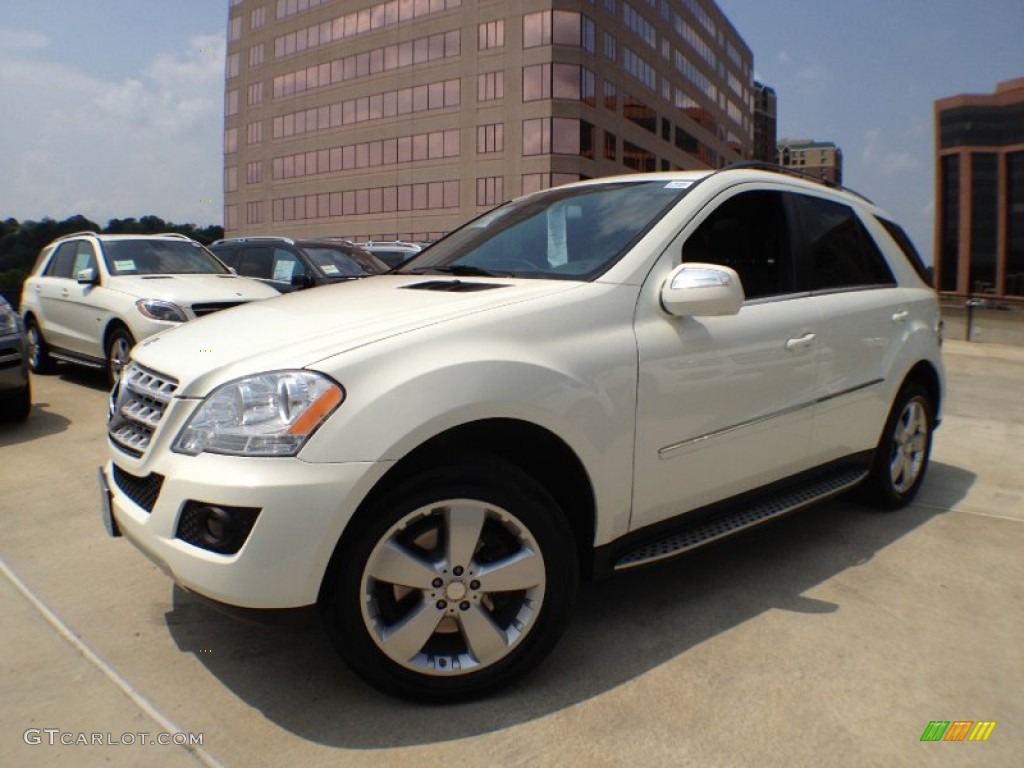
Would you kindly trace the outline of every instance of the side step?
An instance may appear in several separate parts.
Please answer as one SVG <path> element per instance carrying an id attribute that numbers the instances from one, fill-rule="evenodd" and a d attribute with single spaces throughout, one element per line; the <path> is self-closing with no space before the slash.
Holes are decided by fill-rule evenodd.
<path id="1" fill-rule="evenodd" d="M 829 475 L 812 484 L 789 491 L 779 496 L 770 498 L 755 505 L 705 521 L 672 533 L 659 540 L 648 543 L 626 553 L 614 564 L 614 570 L 618 571 L 641 566 L 668 559 L 726 537 L 769 520 L 817 503 L 856 487 L 869 473 L 863 469 L 847 470 Z"/>

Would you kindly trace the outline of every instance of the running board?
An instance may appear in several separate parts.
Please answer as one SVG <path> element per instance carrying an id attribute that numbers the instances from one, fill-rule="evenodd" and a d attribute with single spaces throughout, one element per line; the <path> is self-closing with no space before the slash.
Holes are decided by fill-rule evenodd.
<path id="1" fill-rule="evenodd" d="M 83 357 L 70 353 L 55 351 L 51 350 L 49 353 L 51 357 L 58 360 L 92 368 L 101 370 L 106 366 L 103 362 Z"/>
<path id="2" fill-rule="evenodd" d="M 628 552 L 615 563 L 614 570 L 618 571 L 645 565 L 668 559 L 726 537 L 769 520 L 820 502 L 849 490 L 864 480 L 869 473 L 863 469 L 847 470 L 829 475 L 811 484 L 768 499 L 753 506 L 736 511 L 670 534 L 659 540 L 651 542 Z"/>

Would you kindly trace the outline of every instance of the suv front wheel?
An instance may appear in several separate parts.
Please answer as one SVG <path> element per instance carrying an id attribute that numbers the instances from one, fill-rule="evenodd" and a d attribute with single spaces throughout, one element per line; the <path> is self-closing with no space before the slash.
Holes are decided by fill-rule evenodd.
<path id="1" fill-rule="evenodd" d="M 501 460 L 472 459 L 414 475 L 362 511 L 348 526 L 353 535 L 343 539 L 321 601 L 327 629 L 341 656 L 361 678 L 393 694 L 421 700 L 452 701 L 481 695 L 517 679 L 542 661 L 564 630 L 579 578 L 574 538 L 559 507 L 543 487 L 517 467 Z"/>
<path id="2" fill-rule="evenodd" d="M 136 342 L 131 333 L 123 327 L 117 327 L 111 333 L 107 341 L 106 352 L 106 364 L 108 383 L 112 388 L 119 377 L 122 370 L 130 358 L 130 351 Z"/>
<path id="3" fill-rule="evenodd" d="M 26 336 L 28 344 L 28 351 L 29 365 L 32 372 L 38 374 L 50 374 L 56 370 L 56 361 L 50 356 L 48 347 L 35 320 L 30 318 L 26 322 Z"/>

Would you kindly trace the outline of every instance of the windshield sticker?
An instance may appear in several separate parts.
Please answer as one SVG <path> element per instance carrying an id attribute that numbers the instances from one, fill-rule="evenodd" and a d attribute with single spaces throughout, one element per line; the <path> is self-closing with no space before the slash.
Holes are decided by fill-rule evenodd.
<path id="1" fill-rule="evenodd" d="M 328 275 L 334 275 L 339 273 L 338 267 L 333 264 L 327 264 L 320 266 L 323 272 Z"/>
<path id="2" fill-rule="evenodd" d="M 685 189 L 692 185 L 693 182 L 689 181 L 670 181 L 665 187 L 665 189 Z"/>
<path id="3" fill-rule="evenodd" d="M 125 260 L 114 260 L 114 267 L 118 272 L 135 271 L 136 267 L 134 260 L 127 259 Z"/>
<path id="4" fill-rule="evenodd" d="M 566 205 L 556 205 L 547 210 L 547 261 L 552 267 L 564 265 L 568 262 L 567 249 L 566 222 Z"/>
<path id="5" fill-rule="evenodd" d="M 274 270 L 272 279 L 278 281 L 289 280 L 292 276 L 296 262 L 293 261 L 281 260 L 274 265 Z"/>

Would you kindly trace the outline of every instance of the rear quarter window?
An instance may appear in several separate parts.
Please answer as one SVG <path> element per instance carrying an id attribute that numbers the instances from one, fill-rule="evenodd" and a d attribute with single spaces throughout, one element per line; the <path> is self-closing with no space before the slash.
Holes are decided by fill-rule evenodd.
<path id="1" fill-rule="evenodd" d="M 884 218 L 876 216 L 876 220 L 883 226 L 899 247 L 903 255 L 921 279 L 929 286 L 933 286 L 932 278 L 919 253 L 906 233 L 898 224 Z"/>
<path id="2" fill-rule="evenodd" d="M 852 208 L 842 204 L 820 198 L 801 195 L 796 197 L 799 205 L 801 226 L 804 234 L 810 265 L 811 291 L 832 291 L 895 285 L 895 280 L 885 259 L 874 240 Z"/>

